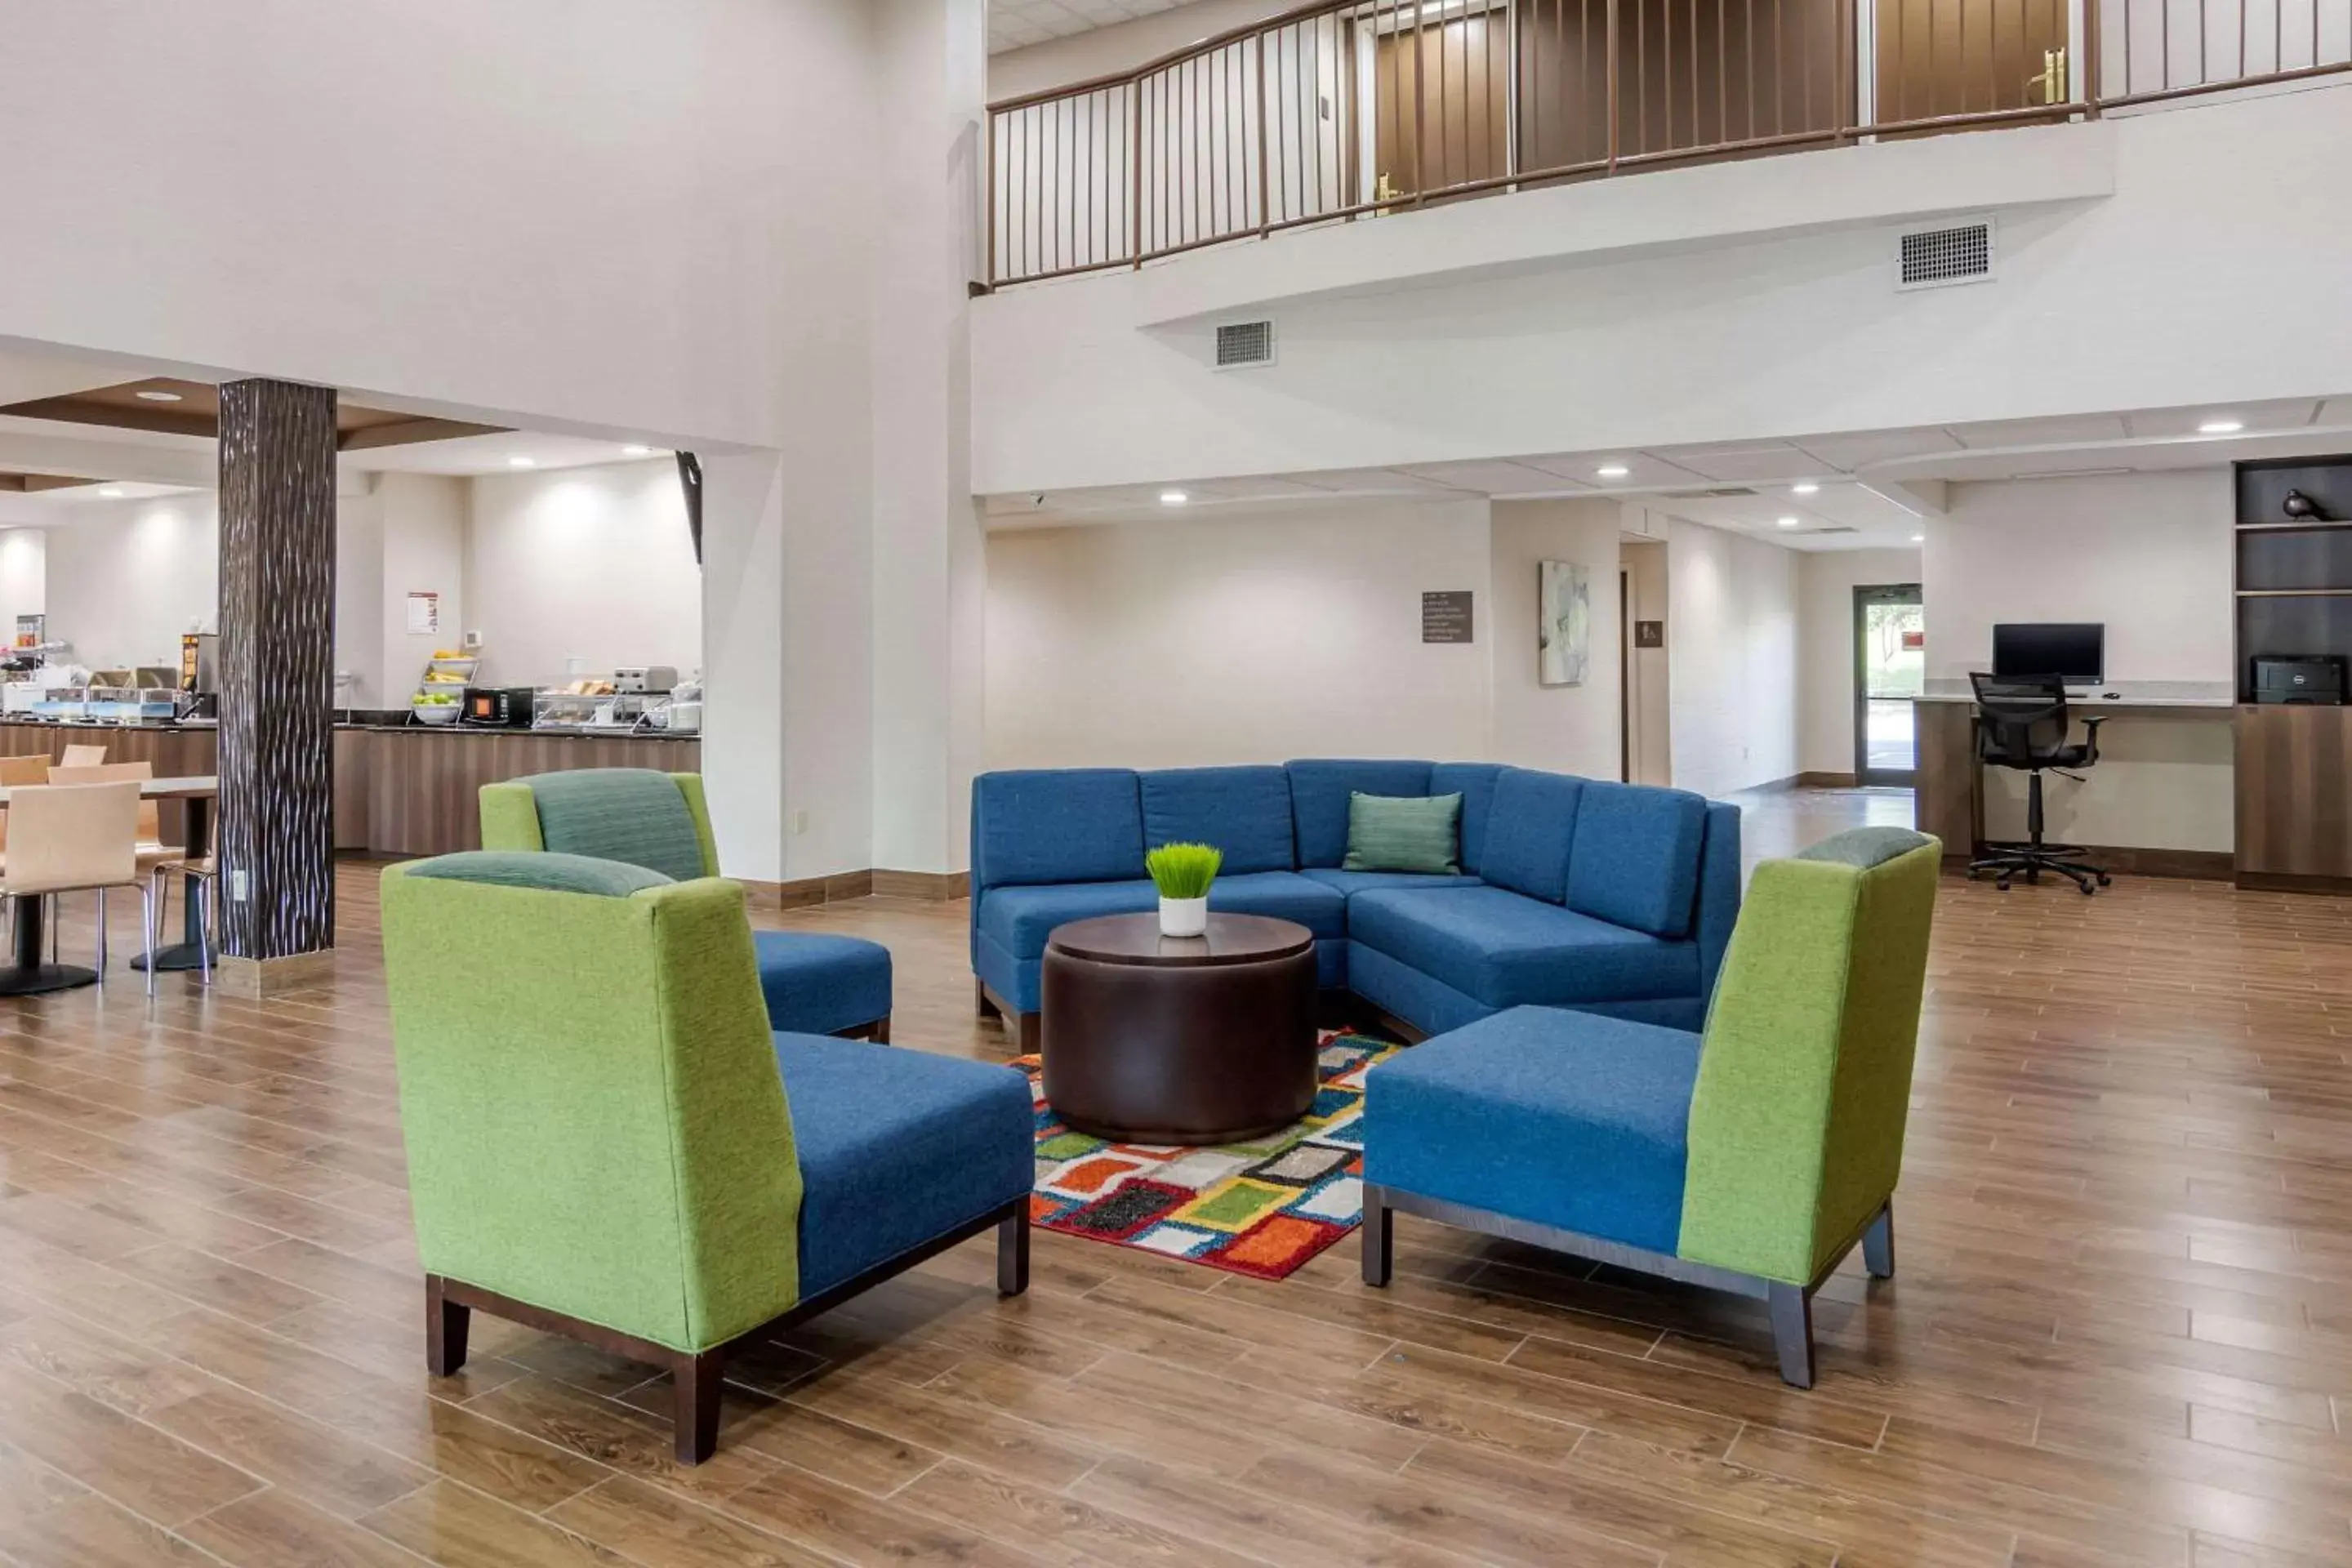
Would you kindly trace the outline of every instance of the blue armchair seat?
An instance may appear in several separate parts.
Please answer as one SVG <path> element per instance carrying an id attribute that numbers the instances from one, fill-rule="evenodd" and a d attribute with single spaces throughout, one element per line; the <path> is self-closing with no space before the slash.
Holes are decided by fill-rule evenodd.
<path id="1" fill-rule="evenodd" d="M 892 1010 L 892 961 L 886 946 L 864 939 L 814 932 L 758 931 L 753 933 L 759 975 L 772 1029 L 808 1035 L 831 1035 L 860 1030 L 876 1030 L 887 1037 L 887 1022 Z"/>
<path id="2" fill-rule="evenodd" d="M 1688 1112 L 1701 1054 L 1700 1035 L 1643 1023 L 1521 1006 L 1499 1012 L 1400 1055 L 1366 1078 L 1367 1182 L 1655 1251 L 1672 1252 L 1677 1241 L 1685 1182 Z"/>
<path id="3" fill-rule="evenodd" d="M 1698 946 L 1692 941 L 1668 941 L 1499 888 L 1476 886 L 1444 889 L 1370 891 L 1356 895 L 1349 905 L 1349 933 L 1355 942 L 1409 965 L 1496 1010 L 1529 1004 L 1557 1005 L 1696 996 L 1699 980 Z"/>
<path id="4" fill-rule="evenodd" d="M 801 1296 L 810 1299 L 1023 1196 L 1034 1179 L 1034 1116 L 1031 1091 L 1024 1075 L 1000 1066 L 814 1035 L 778 1033 L 773 1036 L 803 1183 L 799 1225 Z"/>

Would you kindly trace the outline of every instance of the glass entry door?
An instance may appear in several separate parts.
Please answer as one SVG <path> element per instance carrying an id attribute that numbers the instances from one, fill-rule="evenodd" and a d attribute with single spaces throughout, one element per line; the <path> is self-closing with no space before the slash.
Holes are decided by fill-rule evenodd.
<path id="1" fill-rule="evenodd" d="M 1919 584 L 1858 586 L 1854 589 L 1855 691 L 1855 776 L 1862 785 L 1911 786 L 1917 763 L 1913 700 L 1922 691 L 1925 664 L 1924 609 Z"/>

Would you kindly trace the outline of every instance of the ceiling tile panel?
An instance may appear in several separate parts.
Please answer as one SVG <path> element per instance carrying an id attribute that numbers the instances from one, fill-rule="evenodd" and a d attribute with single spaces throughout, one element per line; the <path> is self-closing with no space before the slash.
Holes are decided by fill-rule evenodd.
<path id="1" fill-rule="evenodd" d="M 1811 454 L 1786 443 L 1769 442 L 1709 447 L 1664 449 L 1660 454 L 1682 467 L 1714 480 L 1744 483 L 1781 483 L 1822 475 L 1825 466 Z"/>
<path id="2" fill-rule="evenodd" d="M 2123 419 L 2116 415 L 2088 416 L 1981 422 L 1950 426 L 1948 432 L 1971 449 L 2089 445 L 2115 442 L 2126 437 Z"/>
<path id="3" fill-rule="evenodd" d="M 2140 438 L 2179 438 L 2199 435 L 2200 426 L 2216 421 L 2233 421 L 2242 424 L 2247 433 L 2287 431 L 2303 428 L 2314 423 L 2322 406 L 2308 399 L 2212 405 L 2186 408 L 2138 411 L 2125 416 L 2131 434 Z M 2352 400 L 2337 400 L 2335 405 L 2342 416 L 2352 420 Z"/>
<path id="4" fill-rule="evenodd" d="M 1832 471 L 1852 472 L 1867 465 L 1910 458 L 1962 451 L 1961 443 L 1940 427 L 1909 429 L 1803 437 L 1792 444 L 1819 458 Z"/>

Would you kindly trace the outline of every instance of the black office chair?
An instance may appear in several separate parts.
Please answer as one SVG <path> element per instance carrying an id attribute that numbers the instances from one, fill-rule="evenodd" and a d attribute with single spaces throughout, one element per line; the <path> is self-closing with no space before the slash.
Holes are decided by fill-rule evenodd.
<path id="1" fill-rule="evenodd" d="M 2080 847 L 2044 842 L 2043 771 L 2080 778 L 2069 771 L 2093 766 L 2098 759 L 2098 735 L 2105 715 L 2086 718 L 2087 736 L 2082 743 L 2070 743 L 2071 718 L 2062 675 L 2004 677 L 1972 673 L 1978 712 L 1978 757 L 1980 764 L 2021 770 L 2029 773 L 2027 843 L 1987 843 L 1968 868 L 1971 879 L 1989 871 L 1996 876 L 1998 889 L 2006 892 L 2018 874 L 2037 884 L 2043 870 L 2065 876 L 2087 896 L 2111 881 L 2108 872 L 2085 861 Z"/>

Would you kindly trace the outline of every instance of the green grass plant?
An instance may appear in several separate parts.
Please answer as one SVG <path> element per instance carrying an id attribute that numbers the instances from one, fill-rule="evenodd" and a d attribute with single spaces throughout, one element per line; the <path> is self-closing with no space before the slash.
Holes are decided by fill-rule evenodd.
<path id="1" fill-rule="evenodd" d="M 1147 871 L 1162 898 L 1176 900 L 1205 898 L 1222 865 L 1222 851 L 1213 846 L 1181 842 L 1166 844 L 1150 851 L 1146 858 Z"/>

